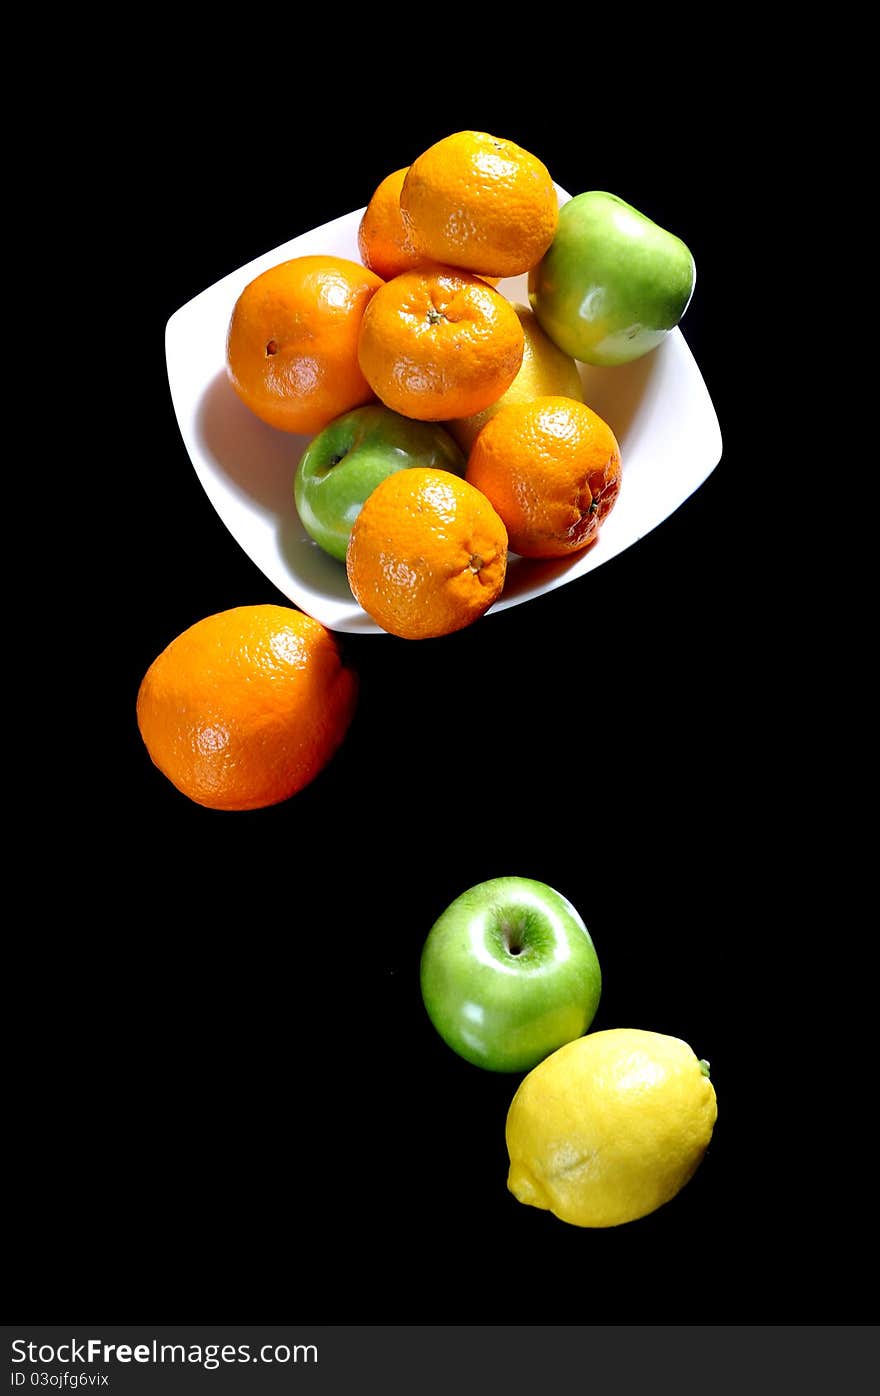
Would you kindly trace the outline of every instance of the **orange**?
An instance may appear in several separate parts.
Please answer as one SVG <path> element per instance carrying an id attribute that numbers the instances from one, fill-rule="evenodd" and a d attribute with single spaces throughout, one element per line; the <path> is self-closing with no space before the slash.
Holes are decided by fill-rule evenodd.
<path id="1" fill-rule="evenodd" d="M 339 414 L 372 400 L 372 393 L 358 365 L 357 344 L 364 309 L 383 281 L 359 263 L 332 256 L 304 256 L 287 261 L 262 273 L 245 287 L 234 306 L 227 336 L 227 369 L 232 386 L 249 408 L 267 424 L 285 431 L 313 435 Z"/>
<path id="2" fill-rule="evenodd" d="M 600 525 L 617 500 L 621 479 L 620 449 L 610 426 L 585 404 L 563 396 L 544 396 L 525 402 L 506 405 L 479 431 L 468 461 L 466 479 L 488 497 L 507 527 L 511 548 L 524 557 L 559 557 L 586 547 L 596 539 Z"/>
<path id="3" fill-rule="evenodd" d="M 440 636 L 461 629 L 480 617 L 501 594 L 506 573 L 507 535 L 502 522 L 483 494 L 455 475 L 433 469 L 413 467 L 386 477 L 366 500 L 352 528 L 347 555 L 347 576 L 356 600 L 384 630 L 408 640 Z"/>
<path id="4" fill-rule="evenodd" d="M 358 245 L 362 262 L 384 280 L 389 280 L 406 270 L 425 264 L 427 259 L 419 255 L 413 247 L 403 221 L 399 203 L 401 189 L 409 167 L 405 166 L 387 176 L 376 189 L 362 217 L 358 232 Z M 498 277 L 484 277 L 491 284 L 497 284 Z"/>
<path id="5" fill-rule="evenodd" d="M 401 215 L 399 200 L 400 192 L 409 166 L 389 174 L 377 187 L 362 217 L 358 233 L 358 244 L 362 261 L 385 281 L 419 264 L 420 259 L 410 243 Z"/>
<path id="6" fill-rule="evenodd" d="M 333 635 L 315 620 L 291 608 L 268 604 L 237 607 L 202 619 L 174 639 L 147 670 L 137 698 L 137 723 L 152 761 L 182 793 L 201 805 L 224 810 L 250 810 L 277 803 L 299 791 L 321 771 L 343 740 L 354 711 L 357 687 L 354 672 L 344 667 Z"/>
<path id="7" fill-rule="evenodd" d="M 364 314 L 359 343 L 359 364 L 374 393 L 389 407 L 406 416 L 424 420 L 440 420 L 477 413 L 500 397 L 516 376 L 523 356 L 524 334 L 513 306 L 498 292 L 477 277 L 450 268 L 432 267 L 403 273 L 381 287 L 372 298 Z"/>
<path id="8" fill-rule="evenodd" d="M 461 131 L 438 142 L 412 162 L 400 193 L 401 214 L 413 247 L 430 260 L 502 278 L 526 272 L 536 265 L 552 243 L 558 222 L 558 198 L 548 170 L 535 156 L 512 142 L 478 131 Z"/>

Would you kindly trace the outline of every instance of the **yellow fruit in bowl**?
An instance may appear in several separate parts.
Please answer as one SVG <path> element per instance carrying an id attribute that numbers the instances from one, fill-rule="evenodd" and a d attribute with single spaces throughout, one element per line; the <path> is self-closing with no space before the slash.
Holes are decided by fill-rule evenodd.
<path id="1" fill-rule="evenodd" d="M 465 452 L 469 452 L 479 431 L 505 404 L 531 401 L 540 396 L 555 395 L 570 397 L 583 402 L 583 393 L 581 379 L 575 361 L 556 346 L 543 330 L 534 314 L 528 307 L 516 303 L 513 307 L 520 321 L 524 336 L 524 348 L 521 366 L 511 385 L 501 397 L 479 413 L 446 422 L 446 428 Z"/>
<path id="2" fill-rule="evenodd" d="M 521 1203 L 549 1210 L 562 1220 L 580 1227 L 611 1227 L 645 1216 L 673 1198 L 694 1174 L 709 1144 L 717 1114 L 715 1093 L 708 1076 L 708 1063 L 698 1060 L 689 1046 L 677 1038 L 641 1030 L 617 1029 L 593 1033 L 566 1044 L 534 1068 L 517 1089 L 508 1114 L 506 1136 L 510 1162 L 508 1188 Z"/>

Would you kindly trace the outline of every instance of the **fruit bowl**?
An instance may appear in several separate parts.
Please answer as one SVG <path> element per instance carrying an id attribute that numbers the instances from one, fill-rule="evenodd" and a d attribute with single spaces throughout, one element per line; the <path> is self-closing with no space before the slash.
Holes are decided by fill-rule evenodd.
<path id="1" fill-rule="evenodd" d="M 310 438 L 283 433 L 262 423 L 239 400 L 225 377 L 225 339 L 232 307 L 248 281 L 283 260 L 307 254 L 331 254 L 359 261 L 357 237 L 362 208 L 284 243 L 216 282 L 175 312 L 166 326 L 166 361 L 172 401 L 183 440 L 201 484 L 221 519 L 252 561 L 289 600 L 333 631 L 385 634 L 358 605 L 350 592 L 344 566 L 321 550 L 302 528 L 294 505 L 293 482 L 297 463 Z M 580 365 L 585 401 L 611 425 L 621 446 L 624 482 L 617 504 L 604 523 L 596 544 L 566 559 L 537 562 L 510 555 L 504 594 L 487 615 L 515 606 L 579 578 L 632 545 L 676 510 L 705 480 L 720 460 L 722 445 L 719 425 L 705 382 L 680 330 L 675 328 L 657 349 L 629 364 L 608 369 Z M 498 289 L 511 300 L 528 304 L 526 275 L 502 280 Z M 561 204 L 571 197 L 557 186 Z"/>

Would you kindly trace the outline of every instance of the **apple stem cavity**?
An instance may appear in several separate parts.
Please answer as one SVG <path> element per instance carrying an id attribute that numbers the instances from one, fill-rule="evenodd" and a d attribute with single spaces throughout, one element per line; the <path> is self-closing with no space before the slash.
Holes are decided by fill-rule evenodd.
<path id="1" fill-rule="evenodd" d="M 704 1059 L 700 1059 L 699 1064 L 702 1075 L 708 1079 L 710 1076 L 710 1062 Z"/>
<path id="2" fill-rule="evenodd" d="M 519 929 L 506 920 L 502 927 L 502 937 L 506 950 L 510 955 L 517 956 L 521 954 L 524 948 L 519 933 Z"/>

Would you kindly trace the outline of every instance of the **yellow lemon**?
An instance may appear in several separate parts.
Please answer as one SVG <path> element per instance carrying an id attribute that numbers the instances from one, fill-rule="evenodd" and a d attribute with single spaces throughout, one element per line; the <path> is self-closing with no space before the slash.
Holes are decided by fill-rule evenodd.
<path id="1" fill-rule="evenodd" d="M 503 405 L 531 401 L 540 396 L 555 395 L 570 397 L 583 402 L 582 384 L 575 361 L 556 346 L 544 332 L 533 312 L 523 305 L 513 305 L 524 331 L 524 348 L 522 362 L 517 375 L 508 389 L 494 404 L 471 416 L 446 422 L 445 426 L 465 452 L 469 452 L 478 433 L 485 424 Z"/>
<path id="2" fill-rule="evenodd" d="M 583 1227 L 611 1227 L 646 1215 L 673 1198 L 695 1173 L 708 1145 L 717 1115 L 715 1092 L 708 1077 L 708 1063 L 698 1060 L 689 1046 L 677 1038 L 642 1030 L 616 1029 L 590 1034 L 565 1045 L 535 1067 L 518 1088 L 508 1112 L 506 1135 L 510 1164 L 508 1187 L 520 1202 L 550 1211 L 564 1221 Z"/>

